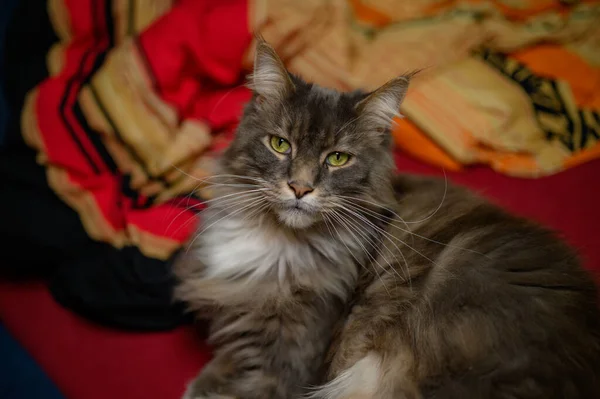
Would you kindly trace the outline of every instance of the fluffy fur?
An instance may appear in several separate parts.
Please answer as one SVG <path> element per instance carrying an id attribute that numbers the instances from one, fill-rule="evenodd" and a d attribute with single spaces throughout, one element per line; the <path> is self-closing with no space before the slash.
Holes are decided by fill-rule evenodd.
<path id="1" fill-rule="evenodd" d="M 285 399 L 307 397 L 318 399 L 515 399 L 600 398 L 600 321 L 595 284 L 580 266 L 573 252 L 546 229 L 508 214 L 467 191 L 435 179 L 395 175 L 390 149 L 390 124 L 406 92 L 409 77 L 399 77 L 372 93 L 340 93 L 309 84 L 287 72 L 271 47 L 262 41 L 258 46 L 252 87 L 255 93 L 244 114 L 235 139 L 222 158 L 219 174 L 207 181 L 216 196 L 202 214 L 201 230 L 183 253 L 175 269 L 180 282 L 175 295 L 200 317 L 211 318 L 210 341 L 215 347 L 214 358 L 189 385 L 185 398 Z M 347 164 L 333 168 L 326 163 L 327 154 L 337 151 L 352 154 Z M 292 145 L 288 153 L 279 153 L 269 146 L 271 136 L 283 137 Z M 313 191 L 298 199 L 289 185 L 308 187 Z"/>

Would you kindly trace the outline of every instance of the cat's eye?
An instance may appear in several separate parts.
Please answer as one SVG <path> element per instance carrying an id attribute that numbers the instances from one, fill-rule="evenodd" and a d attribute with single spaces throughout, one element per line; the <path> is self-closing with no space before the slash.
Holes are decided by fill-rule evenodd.
<path id="1" fill-rule="evenodd" d="M 346 153 L 340 152 L 331 152 L 326 158 L 326 162 L 328 165 L 336 167 L 345 165 L 349 160 L 350 159 L 350 155 Z"/>
<path id="2" fill-rule="evenodd" d="M 277 152 L 279 153 L 286 154 L 290 152 L 291 148 L 291 146 L 289 142 L 283 138 L 276 136 L 272 136 L 270 140 L 270 144 L 273 149 Z"/>

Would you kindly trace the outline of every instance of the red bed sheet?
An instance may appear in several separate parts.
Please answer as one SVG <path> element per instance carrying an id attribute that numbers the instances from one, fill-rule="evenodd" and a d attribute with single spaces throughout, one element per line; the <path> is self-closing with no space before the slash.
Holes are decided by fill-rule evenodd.
<path id="1" fill-rule="evenodd" d="M 166 333 L 132 333 L 109 329 L 92 324 L 63 309 L 53 301 L 45 286 L 40 283 L 20 284 L 0 282 L 0 318 L 12 334 L 21 342 L 58 386 L 67 398 L 74 399 L 168 399 L 180 397 L 187 383 L 210 357 L 209 349 L 203 342 L 200 334 L 192 328 L 182 328 Z M 514 212 L 534 219 L 561 232 L 570 243 L 579 249 L 587 268 L 600 272 L 600 183 L 600 159 L 550 177 L 534 180 L 521 180 L 500 175 L 486 168 L 474 168 L 462 173 L 447 173 L 448 179 L 473 188 L 497 203 Z M 442 175 L 441 171 L 399 155 L 396 160 L 401 171 Z"/>

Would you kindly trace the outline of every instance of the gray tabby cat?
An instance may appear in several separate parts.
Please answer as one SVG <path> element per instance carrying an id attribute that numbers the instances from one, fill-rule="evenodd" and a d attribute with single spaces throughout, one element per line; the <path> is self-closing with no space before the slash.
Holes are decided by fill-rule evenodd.
<path id="1" fill-rule="evenodd" d="M 600 316 L 595 285 L 569 248 L 542 227 L 510 215 L 459 187 L 447 187 L 444 181 L 395 174 L 391 151 L 390 125 L 408 88 L 409 76 L 396 78 L 372 93 L 340 93 L 307 83 L 288 73 L 272 48 L 263 41 L 259 42 L 251 84 L 255 94 L 246 109 L 235 139 L 221 159 L 220 173 L 208 181 L 216 196 L 201 215 L 201 229 L 175 266 L 180 283 L 175 292 L 200 317 L 211 317 L 210 342 L 215 347 L 214 358 L 189 386 L 184 398 L 287 399 L 305 397 L 320 399 L 473 399 L 486 398 L 503 399 L 600 398 Z"/>

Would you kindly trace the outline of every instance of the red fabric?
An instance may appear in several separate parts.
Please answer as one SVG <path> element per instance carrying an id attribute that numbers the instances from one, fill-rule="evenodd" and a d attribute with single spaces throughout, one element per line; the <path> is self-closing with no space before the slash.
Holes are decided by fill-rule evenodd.
<path id="1" fill-rule="evenodd" d="M 242 60 L 249 46 L 251 39 L 248 24 L 248 6 L 246 0 L 222 0 L 218 2 L 210 1 L 184 0 L 179 2 L 167 14 L 155 22 L 139 36 L 139 43 L 148 61 L 148 67 L 154 79 L 154 88 L 163 100 L 177 107 L 182 118 L 194 118 L 208 121 L 213 128 L 219 129 L 235 120 L 239 113 L 239 107 L 231 106 L 237 95 L 249 98 L 249 90 L 235 90 L 236 96 L 223 95 L 232 92 L 232 85 L 241 83 Z M 226 115 L 215 119 L 213 109 L 217 101 L 225 102 L 220 110 L 226 110 Z"/>
<path id="2" fill-rule="evenodd" d="M 194 376 L 209 357 L 209 351 L 190 329 L 179 329 L 173 332 L 136 334 L 116 331 L 93 325 L 61 307 L 55 302 L 42 284 L 32 284 L 22 285 L 2 283 L 0 287 L 0 318 L 12 335 L 17 338 L 45 371 L 67 399 L 159 399 L 180 398 L 188 380 Z"/>
<path id="3" fill-rule="evenodd" d="M 78 212 L 92 213 L 89 203 L 93 203 L 94 221 L 93 230 L 95 239 L 121 244 L 120 234 L 128 234 L 132 229 L 166 241 L 180 243 L 184 242 L 194 230 L 194 224 L 187 222 L 195 213 L 183 209 L 184 214 L 173 221 L 163 215 L 180 214 L 181 204 L 177 201 L 169 201 L 149 208 L 141 205 L 148 199 L 140 194 L 139 201 L 131 201 L 123 190 L 124 171 L 116 169 L 100 143 L 101 132 L 91 130 L 76 114 L 80 90 L 96 72 L 112 46 L 110 17 L 106 7 L 108 0 L 70 0 L 63 3 L 71 39 L 63 44 L 64 53 L 59 73 L 45 80 L 38 86 L 30 117 L 37 128 L 32 135 L 39 135 L 32 144 L 41 153 L 48 167 L 65 173 L 68 184 L 53 187 L 61 197 L 70 197 L 74 193 L 87 193 L 90 197 L 87 208 Z M 241 105 L 250 98 L 249 90 L 240 85 L 243 79 L 242 62 L 252 37 L 248 24 L 248 2 L 244 0 L 179 0 L 173 8 L 143 31 L 137 39 L 147 72 L 151 77 L 152 88 L 163 102 L 170 104 L 177 110 L 179 121 L 193 119 L 206 122 L 213 131 L 230 130 L 239 118 Z M 148 176 L 146 187 L 161 180 L 161 176 Z M 127 242 L 136 246 L 136 241 L 132 239 Z M 177 248 L 169 244 L 170 252 Z"/>
<path id="4" fill-rule="evenodd" d="M 59 307 L 41 284 L 23 285 L 2 283 L 0 287 L 0 318 L 14 335 L 30 352 L 69 399 L 96 399 L 117 398 L 140 399 L 175 399 L 180 397 L 188 380 L 198 372 L 209 356 L 208 348 L 202 344 L 200 335 L 187 328 L 182 328 L 170 333 L 144 334 L 125 333 L 96 326 Z M 568 241 L 579 248 L 590 270 L 600 271 L 600 228 L 600 186 L 596 184 L 600 171 L 600 159 L 553 176 L 534 180 L 520 180 L 500 175 L 486 168 L 474 168 L 462 173 L 448 173 L 449 179 L 472 187 L 499 204 L 519 214 L 533 218 L 562 232 Z M 429 174 L 440 174 L 440 171 L 399 155 L 396 160 L 401 170 Z"/>

